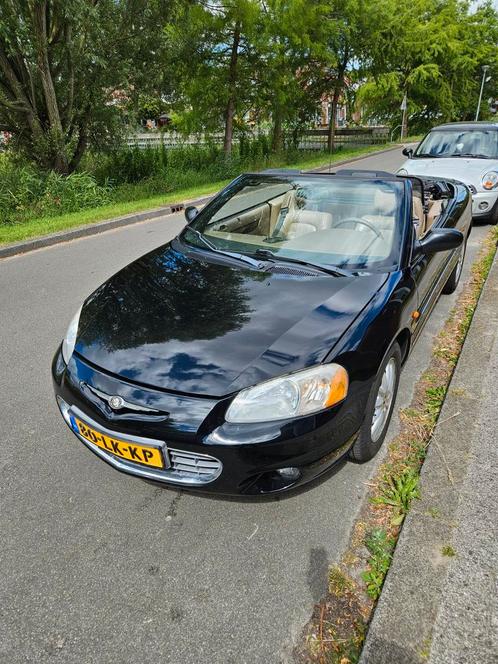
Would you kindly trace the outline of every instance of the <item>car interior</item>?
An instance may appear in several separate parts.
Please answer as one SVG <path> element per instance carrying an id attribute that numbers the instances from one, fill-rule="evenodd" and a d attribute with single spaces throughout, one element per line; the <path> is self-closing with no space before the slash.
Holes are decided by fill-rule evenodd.
<path id="1" fill-rule="evenodd" d="M 258 245 L 274 251 L 283 246 L 288 249 L 357 256 L 385 257 L 390 253 L 398 204 L 395 192 L 388 189 L 371 192 L 373 196 L 364 195 L 356 197 L 328 190 L 324 187 L 314 188 L 297 187 L 272 197 L 262 203 L 242 209 L 235 214 L 214 218 L 204 232 L 208 235 L 234 241 Z"/>
<path id="2" fill-rule="evenodd" d="M 437 220 L 447 206 L 447 199 L 435 198 L 433 193 L 426 190 L 423 194 L 422 189 L 414 188 L 412 200 L 412 219 L 415 226 L 417 239 L 423 237 L 430 229 Z"/>
<path id="3" fill-rule="evenodd" d="M 329 253 L 379 259 L 387 257 L 391 252 L 399 205 L 399 195 L 389 184 L 362 182 L 362 187 L 357 183 L 355 189 L 332 187 L 294 186 L 283 193 L 274 191 L 263 201 L 254 200 L 253 192 L 242 190 L 215 214 L 204 231 L 209 236 L 230 241 L 257 245 L 275 251 L 281 247 L 315 253 Z M 443 211 L 448 201 L 436 198 L 429 189 L 424 192 L 421 181 L 415 181 L 413 189 L 412 216 L 418 238 L 424 236 Z"/>

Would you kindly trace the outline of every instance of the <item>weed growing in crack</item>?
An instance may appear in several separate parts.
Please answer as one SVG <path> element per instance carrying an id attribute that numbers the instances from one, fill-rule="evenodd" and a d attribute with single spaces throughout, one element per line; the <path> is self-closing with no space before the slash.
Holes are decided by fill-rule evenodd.
<path id="1" fill-rule="evenodd" d="M 443 556 L 449 557 L 453 557 L 457 554 L 456 553 L 455 549 L 450 545 L 446 545 L 442 547 L 441 552 Z"/>
<path id="2" fill-rule="evenodd" d="M 342 571 L 339 566 L 335 565 L 329 569 L 329 592 L 338 597 L 342 597 L 348 592 L 353 591 L 355 586 L 354 581 Z"/>
<path id="3" fill-rule="evenodd" d="M 368 595 L 373 599 L 377 599 L 380 594 L 385 576 L 389 568 L 395 543 L 395 539 L 387 535 L 386 531 L 381 528 L 374 528 L 364 542 L 370 554 L 368 561 L 368 569 L 362 573 L 362 577 L 366 585 Z"/>
<path id="4" fill-rule="evenodd" d="M 443 403 L 446 393 L 447 386 L 443 385 L 438 385 L 440 386 L 426 389 L 426 410 L 432 421 L 435 421 L 437 418 Z"/>
<path id="5" fill-rule="evenodd" d="M 415 470 L 408 468 L 399 475 L 391 475 L 384 479 L 381 485 L 380 494 L 372 498 L 371 503 L 378 504 L 388 505 L 394 508 L 395 513 L 391 521 L 391 525 L 400 525 L 410 508 L 412 500 L 420 497 L 419 484 L 419 475 Z"/>

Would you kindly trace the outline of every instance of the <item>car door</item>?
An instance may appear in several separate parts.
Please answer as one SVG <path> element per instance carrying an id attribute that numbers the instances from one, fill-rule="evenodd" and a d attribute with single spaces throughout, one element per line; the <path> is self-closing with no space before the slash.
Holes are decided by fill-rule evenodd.
<path id="1" fill-rule="evenodd" d="M 443 271 L 448 259 L 447 252 L 441 252 L 428 255 L 421 252 L 418 247 L 419 240 L 426 236 L 432 229 L 426 229 L 426 221 L 423 186 L 420 180 L 412 179 L 413 196 L 412 201 L 412 219 L 415 223 L 412 238 L 412 249 L 410 265 L 410 271 L 417 287 L 418 301 L 418 316 L 415 320 L 413 334 L 415 339 L 422 329 L 434 306 L 444 284 L 441 280 Z M 416 204 L 418 200 L 422 205 L 422 211 L 416 212 L 415 208 L 420 208 L 420 204 Z M 422 214 L 423 218 L 419 219 Z"/>

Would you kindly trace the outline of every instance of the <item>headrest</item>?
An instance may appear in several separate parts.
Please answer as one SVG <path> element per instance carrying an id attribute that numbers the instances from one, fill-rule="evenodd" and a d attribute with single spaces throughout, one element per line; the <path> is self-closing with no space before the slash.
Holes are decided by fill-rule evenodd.
<path id="1" fill-rule="evenodd" d="M 394 192 L 377 189 L 375 193 L 374 202 L 376 212 L 388 216 L 394 214 L 396 205 L 396 198 Z"/>

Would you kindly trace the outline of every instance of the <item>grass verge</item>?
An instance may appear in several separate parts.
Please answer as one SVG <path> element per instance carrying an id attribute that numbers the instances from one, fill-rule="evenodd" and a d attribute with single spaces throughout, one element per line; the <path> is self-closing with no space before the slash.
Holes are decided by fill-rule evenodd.
<path id="1" fill-rule="evenodd" d="M 192 187 L 179 189 L 161 195 L 111 204 L 96 208 L 89 208 L 78 212 L 29 220 L 17 224 L 0 224 L 0 246 L 11 243 L 42 236 L 56 232 L 155 208 L 177 202 L 196 198 L 215 193 L 228 183 L 228 180 L 216 180 Z M 355 157 L 372 154 L 388 148 L 390 144 L 381 144 L 372 146 L 343 149 L 329 156 L 322 152 L 314 156 L 290 163 L 275 158 L 262 167 L 282 167 L 293 169 L 309 170 Z"/>
<path id="2" fill-rule="evenodd" d="M 403 520 L 410 507 L 411 502 L 419 497 L 419 474 L 455 367 L 483 287 L 495 256 L 498 240 L 498 228 L 492 227 L 472 268 L 471 275 L 434 344 L 430 365 L 418 381 L 412 403 L 400 413 L 401 424 L 400 433 L 390 444 L 384 461 L 371 481 L 368 495 L 353 530 L 349 545 L 340 562 L 330 570 L 328 592 L 320 603 L 316 605 L 311 619 L 296 650 L 296 659 L 301 662 L 324 664 L 353 664 L 358 661 L 367 627 L 390 565 Z M 441 553 L 446 556 L 457 555 L 452 546 L 446 546 Z M 438 518 L 437 509 L 430 515 Z"/>

